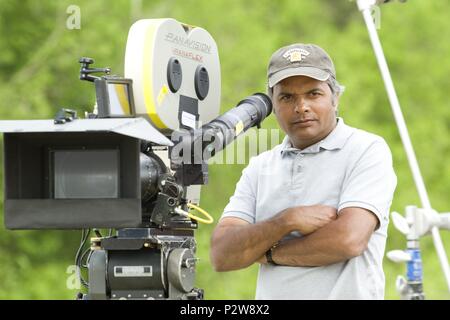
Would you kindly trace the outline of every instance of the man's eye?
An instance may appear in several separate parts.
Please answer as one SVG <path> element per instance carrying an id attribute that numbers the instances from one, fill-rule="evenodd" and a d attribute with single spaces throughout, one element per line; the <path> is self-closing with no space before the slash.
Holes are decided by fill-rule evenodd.
<path id="1" fill-rule="evenodd" d="M 312 91 L 314 92 L 310 92 L 310 96 L 316 97 L 321 95 L 322 94 L 318 91 Z"/>
<path id="2" fill-rule="evenodd" d="M 292 99 L 292 95 L 284 95 L 279 99 L 282 101 L 287 102 L 285 101 L 290 101 Z"/>

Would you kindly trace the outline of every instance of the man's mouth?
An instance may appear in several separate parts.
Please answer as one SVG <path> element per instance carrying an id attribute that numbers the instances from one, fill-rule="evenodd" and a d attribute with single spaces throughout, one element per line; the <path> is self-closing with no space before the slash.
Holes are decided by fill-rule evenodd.
<path id="1" fill-rule="evenodd" d="M 297 120 L 293 122 L 292 123 L 292 124 L 305 125 L 311 124 L 313 122 L 317 120 L 314 119 L 299 119 L 301 120 Z"/>

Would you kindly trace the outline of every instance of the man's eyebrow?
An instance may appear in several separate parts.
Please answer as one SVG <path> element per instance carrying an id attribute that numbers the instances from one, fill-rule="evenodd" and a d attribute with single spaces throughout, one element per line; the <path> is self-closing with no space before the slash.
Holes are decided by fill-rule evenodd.
<path id="1" fill-rule="evenodd" d="M 313 88 L 308 90 L 306 93 L 311 93 L 315 91 L 322 91 L 323 93 L 323 89 L 322 89 L 319 87 L 315 87 Z"/>
<path id="2" fill-rule="evenodd" d="M 302 94 L 308 94 L 316 91 L 320 91 L 323 92 L 324 90 L 319 87 L 316 87 L 309 89 Z M 277 96 L 291 95 L 295 95 L 295 93 L 291 92 L 282 91 L 278 93 Z"/>
<path id="3" fill-rule="evenodd" d="M 288 95 L 292 95 L 294 94 L 290 92 L 286 92 L 282 91 L 278 93 L 277 96 Z"/>
<path id="4" fill-rule="evenodd" d="M 319 87 L 314 87 L 310 89 L 308 89 L 302 94 L 307 94 L 311 93 L 315 91 L 319 91 L 324 92 L 324 89 L 323 89 Z M 287 91 L 280 91 L 277 95 L 277 96 L 292 95 L 296 95 L 296 93 Z"/>

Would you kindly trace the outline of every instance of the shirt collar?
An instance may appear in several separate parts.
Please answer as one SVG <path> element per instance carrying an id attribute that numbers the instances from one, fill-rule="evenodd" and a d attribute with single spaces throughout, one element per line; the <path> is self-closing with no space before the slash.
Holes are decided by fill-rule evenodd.
<path id="1" fill-rule="evenodd" d="M 344 145 L 353 132 L 353 128 L 350 127 L 345 124 L 343 119 L 339 117 L 337 120 L 337 124 L 330 134 L 322 140 L 304 149 L 298 149 L 293 147 L 288 135 L 285 137 L 281 145 L 281 155 L 292 152 L 299 153 L 318 153 L 321 149 L 332 150 L 341 149 Z"/>

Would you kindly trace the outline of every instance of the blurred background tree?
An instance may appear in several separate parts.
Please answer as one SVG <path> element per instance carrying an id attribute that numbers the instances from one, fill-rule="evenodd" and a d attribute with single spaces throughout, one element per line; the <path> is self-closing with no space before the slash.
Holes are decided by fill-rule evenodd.
<path id="1" fill-rule="evenodd" d="M 278 1 L 260 0 L 235 1 L 231 0 L 198 1 L 192 0 L 125 0 L 111 1 L 65 0 L 59 1 L 1 0 L 0 8 L 0 119 L 37 119 L 52 118 L 61 107 L 70 107 L 82 112 L 91 110 L 95 97 L 91 86 L 78 80 L 78 58 L 82 56 L 94 57 L 98 66 L 111 66 L 115 74 L 123 74 L 124 55 L 128 29 L 137 19 L 171 17 L 186 23 L 203 27 L 210 32 L 217 42 L 221 59 L 222 85 L 222 113 L 251 93 L 265 91 L 266 65 L 273 51 L 282 46 L 293 42 L 316 43 L 326 49 L 335 62 L 338 80 L 347 87 L 340 103 L 340 114 L 348 124 L 382 135 L 390 145 L 398 178 L 398 185 L 391 209 L 402 212 L 407 204 L 420 204 L 363 21 L 354 1 L 344 0 L 282 0 Z M 450 61 L 450 23 L 448 19 L 449 1 L 410 1 L 403 5 L 396 3 L 383 6 L 381 12 L 380 36 L 432 204 L 437 211 L 449 211 L 450 168 L 445 160 L 450 158 L 450 108 L 448 96 Z M 67 268 L 73 263 L 80 236 L 79 231 L 8 231 L 3 228 L 3 215 L 0 216 L 0 299 L 73 299 L 77 291 L 66 289 Z M 205 299 L 253 299 L 257 273 L 256 265 L 237 272 L 215 273 L 209 261 L 209 241 L 214 225 L 200 225 L 196 235 L 198 246 L 197 286 L 205 289 Z M 231 195 L 245 165 L 212 164 L 210 168 L 210 183 L 202 188 L 202 205 L 218 220 Z M 427 297 L 433 299 L 450 299 L 431 238 L 427 236 L 421 242 L 424 265 L 424 287 Z M 385 259 L 386 299 L 397 299 L 394 279 L 406 269 Z M 80 29 L 68 29 L 66 23 L 70 16 L 67 10 L 71 4 L 80 7 Z M 387 250 L 406 247 L 404 238 L 390 225 Z M 450 233 L 443 231 L 441 235 L 450 257 Z M 278 128 L 272 115 L 262 126 L 267 129 Z M 233 143 L 225 152 L 237 147 Z M 4 174 L 0 168 L 0 180 Z"/>

